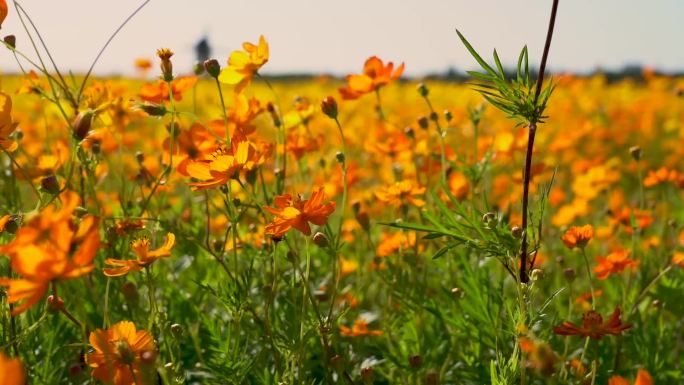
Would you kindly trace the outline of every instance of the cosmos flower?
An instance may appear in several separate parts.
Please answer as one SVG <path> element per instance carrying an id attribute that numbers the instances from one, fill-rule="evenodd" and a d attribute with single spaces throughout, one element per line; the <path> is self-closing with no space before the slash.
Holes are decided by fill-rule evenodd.
<path id="1" fill-rule="evenodd" d="M 593 226 L 589 224 L 582 226 L 573 226 L 565 232 L 561 239 L 567 248 L 571 249 L 578 247 L 577 248 L 583 249 L 589 241 L 593 238 L 594 232 Z"/>
<path id="2" fill-rule="evenodd" d="M 259 39 L 258 46 L 248 42 L 243 43 L 243 47 L 244 51 L 237 50 L 232 52 L 228 60 L 228 66 L 220 71 L 218 78 L 220 82 L 231 85 L 235 85 L 235 92 L 239 93 L 251 83 L 252 78 L 256 75 L 258 71 L 269 59 L 269 47 L 263 35 Z"/>
<path id="3" fill-rule="evenodd" d="M 620 273 L 629 268 L 633 271 L 638 267 L 640 261 L 634 260 L 629 258 L 630 251 L 626 249 L 616 249 L 605 257 L 597 256 L 596 259 L 599 265 L 594 268 L 594 272 L 596 272 L 598 280 L 605 280 L 612 274 Z"/>
<path id="4" fill-rule="evenodd" d="M 583 315 L 582 320 L 582 325 L 578 326 L 568 321 L 566 321 L 553 329 L 556 334 L 563 335 L 576 335 L 584 337 L 590 337 L 597 340 L 608 334 L 615 335 L 619 335 L 624 331 L 630 329 L 633 325 L 623 323 L 620 319 L 620 308 L 617 307 L 606 322 L 604 322 L 602 316 L 594 310 L 590 310 Z"/>
<path id="5" fill-rule="evenodd" d="M 90 333 L 89 340 L 94 351 L 85 355 L 86 363 L 93 368 L 92 376 L 99 381 L 116 385 L 151 384 L 150 380 L 154 373 L 155 347 L 153 337 L 149 332 L 142 330 L 137 330 L 134 324 L 129 321 L 122 321 L 112 325 L 108 330 L 98 329 Z"/>
<path id="6" fill-rule="evenodd" d="M 6 356 L 0 352 L 0 385 L 22 385 L 26 384 L 25 374 L 23 368 L 22 364 L 19 358 L 10 358 Z"/>
<path id="7" fill-rule="evenodd" d="M 274 198 L 275 207 L 264 207 L 264 210 L 276 216 L 276 218 L 270 223 L 265 228 L 266 233 L 277 237 L 281 237 L 293 227 L 306 235 L 311 235 L 311 229 L 309 223 L 311 223 L 321 226 L 326 223 L 329 216 L 335 211 L 336 203 L 332 201 L 324 204 L 325 195 L 323 186 L 313 190 L 313 192 L 310 199 L 302 199 L 300 195 L 294 198 L 289 194 L 281 195 Z"/>
<path id="8" fill-rule="evenodd" d="M 145 237 L 136 239 L 132 241 L 130 246 L 135 255 L 136 253 L 137 259 L 131 260 L 124 260 L 109 258 L 105 260 L 105 264 L 116 267 L 110 268 L 104 268 L 103 271 L 106 276 L 115 277 L 126 275 L 130 271 L 139 271 L 143 268 L 148 266 L 160 258 L 171 256 L 171 250 L 175 244 L 175 234 L 168 233 L 165 243 L 159 248 L 152 251 L 149 250 L 150 240 Z"/>
<path id="9" fill-rule="evenodd" d="M 343 99 L 348 100 L 357 99 L 365 94 L 373 92 L 377 90 L 381 87 L 388 84 L 392 81 L 400 78 L 404 70 L 404 65 L 403 63 L 395 69 L 393 62 L 388 62 L 386 66 L 377 56 L 373 56 L 365 60 L 363 74 L 356 74 L 348 75 L 346 79 L 348 86 L 338 89 Z"/>
<path id="10" fill-rule="evenodd" d="M 648 372 L 643 369 L 639 369 L 635 380 L 633 385 L 653 385 L 654 383 L 652 378 Z M 620 376 L 615 375 L 610 377 L 608 381 L 608 385 L 631 385 L 630 381 Z"/>
<path id="11" fill-rule="evenodd" d="M 0 91 L 0 148 L 9 151 L 14 151 L 17 147 L 17 143 L 8 138 L 14 131 L 18 124 L 12 120 L 11 114 L 12 110 L 12 99 L 5 93 Z M 0 21 L 1 23 L 1 16 Z"/>

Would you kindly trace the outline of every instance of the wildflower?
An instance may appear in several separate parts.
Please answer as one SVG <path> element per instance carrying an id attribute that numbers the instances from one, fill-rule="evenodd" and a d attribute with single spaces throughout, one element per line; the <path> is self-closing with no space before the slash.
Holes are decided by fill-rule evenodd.
<path id="1" fill-rule="evenodd" d="M 566 247 L 570 249 L 577 248 L 583 249 L 587 244 L 593 237 L 594 231 L 593 226 L 589 224 L 580 227 L 573 226 L 565 232 L 565 233 L 561 238 Z"/>
<path id="2" fill-rule="evenodd" d="M 672 258 L 672 263 L 684 268 L 684 252 L 675 252 Z"/>
<path id="3" fill-rule="evenodd" d="M 108 330 L 98 329 L 90 333 L 89 340 L 94 351 L 85 355 L 86 363 L 93 368 L 92 375 L 97 380 L 115 385 L 150 384 L 150 380 L 154 374 L 154 366 L 149 357 L 153 357 L 156 349 L 152 335 L 148 332 L 143 330 L 137 330 L 134 324 L 129 321 L 122 321 L 112 325 Z"/>
<path id="4" fill-rule="evenodd" d="M 12 110 L 12 99 L 5 93 L 0 91 L 0 148 L 9 151 L 13 151 L 17 148 L 17 144 L 13 140 L 9 139 L 10 134 L 12 134 L 16 128 L 18 124 L 12 120 L 11 114 Z"/>
<path id="5" fill-rule="evenodd" d="M 5 385 L 24 385 L 26 382 L 25 375 L 22 364 L 19 358 L 10 358 L 1 353 L 0 354 L 0 384 Z"/>
<path id="6" fill-rule="evenodd" d="M 415 246 L 417 237 L 416 233 L 412 231 L 408 232 L 400 231 L 401 232 L 386 233 L 382 233 L 380 241 L 376 249 L 376 255 L 379 257 L 385 257 L 393 254 L 401 250 L 409 249 Z"/>
<path id="7" fill-rule="evenodd" d="M 170 60 L 174 53 L 170 49 L 166 48 L 162 48 L 157 50 L 157 55 L 161 60 L 160 66 L 163 77 L 162 77 L 164 81 L 169 81 L 173 80 L 173 74 L 172 63 Z"/>
<path id="8" fill-rule="evenodd" d="M 76 192 L 68 192 L 61 195 L 62 208 L 58 210 L 53 204 L 28 220 L 24 226 L 18 230 L 13 241 L 0 248 L 0 252 L 10 256 L 12 269 L 20 275 L 21 279 L 0 278 L 0 285 L 8 288 L 9 303 L 25 302 L 13 310 L 12 315 L 20 314 L 41 300 L 48 289 L 51 282 L 76 278 L 88 273 L 94 269 L 93 260 L 100 245 L 100 241 L 96 217 L 88 215 L 82 217 L 79 224 L 74 223 L 72 216 L 80 201 Z"/>
<path id="9" fill-rule="evenodd" d="M 557 363 L 558 357 L 549 344 L 542 341 L 536 341 L 527 337 L 520 337 L 519 342 L 521 350 L 527 353 L 527 361 L 526 366 L 534 369 L 542 375 L 551 375 L 554 371 L 555 364 Z"/>
<path id="10" fill-rule="evenodd" d="M 381 87 L 388 84 L 393 80 L 398 79 L 402 74 L 404 70 L 404 65 L 403 63 L 395 69 L 393 62 L 388 62 L 386 66 L 377 56 L 372 56 L 365 61 L 362 74 L 347 75 L 347 87 L 338 89 L 343 99 L 348 100 L 357 99 L 365 94 L 373 92 L 377 90 Z"/>
<path id="11" fill-rule="evenodd" d="M 624 324 L 620 319 L 620 308 L 617 307 L 606 322 L 604 322 L 602 316 L 594 310 L 590 310 L 583 315 L 582 320 L 582 325 L 578 326 L 568 321 L 563 322 L 562 324 L 554 328 L 554 333 L 561 335 L 576 335 L 584 337 L 590 337 L 597 340 L 601 339 L 605 334 L 618 335 L 632 327 L 632 324 Z"/>
<path id="12" fill-rule="evenodd" d="M 218 80 L 223 83 L 235 85 L 235 92 L 240 93 L 245 87 L 249 85 L 252 79 L 257 73 L 260 68 L 269 60 L 269 47 L 263 35 L 260 36 L 258 46 L 248 42 L 243 43 L 243 47 L 244 51 L 233 51 L 228 60 L 228 66 L 221 70 Z"/>
<path id="13" fill-rule="evenodd" d="M 142 86 L 139 92 L 139 97 L 145 102 L 156 104 L 162 104 L 169 101 L 169 86 L 167 82 L 161 80 L 154 83 L 147 83 Z M 197 77 L 193 76 L 185 76 L 174 79 L 170 82 L 172 95 L 175 101 L 178 101 L 182 100 L 182 94 L 193 87 L 197 81 Z M 140 108 L 148 112 L 144 108 Z"/>
<path id="14" fill-rule="evenodd" d="M 404 180 L 376 191 L 375 196 L 381 201 L 396 206 L 400 206 L 407 203 L 417 207 L 421 207 L 425 205 L 425 201 L 417 197 L 425 194 L 426 188 L 415 184 L 409 180 Z"/>
<path id="15" fill-rule="evenodd" d="M 138 70 L 143 73 L 145 73 L 150 70 L 152 66 L 152 62 L 149 59 L 145 58 L 139 58 L 135 60 L 134 64 L 137 70 Z"/>
<path id="16" fill-rule="evenodd" d="M 232 128 L 233 135 L 237 135 L 241 137 L 245 137 L 255 132 L 256 131 L 256 127 L 253 121 L 256 117 L 264 111 L 264 108 L 256 98 L 248 98 L 242 94 L 234 94 L 234 104 L 232 108 L 228 108 L 227 113 L 227 117 L 229 124 L 229 129 Z"/>
<path id="17" fill-rule="evenodd" d="M 323 202 L 325 195 L 323 186 L 313 190 L 311 198 L 306 200 L 302 200 L 300 195 L 294 198 L 289 194 L 282 195 L 274 197 L 275 208 L 269 207 L 263 209 L 277 217 L 265 227 L 265 232 L 273 236 L 281 237 L 293 227 L 306 235 L 310 235 L 311 233 L 309 222 L 321 226 L 326 223 L 329 216 L 335 211 L 336 203 L 331 201 L 325 204 Z"/>
<path id="18" fill-rule="evenodd" d="M 106 265 L 117 266 L 112 268 L 104 268 L 103 271 L 106 276 L 113 277 L 123 276 L 130 271 L 139 271 L 143 268 L 148 266 L 160 258 L 171 256 L 171 250 L 175 244 L 175 235 L 168 232 L 165 244 L 158 249 L 151 251 L 149 250 L 150 242 L 147 237 L 139 238 L 132 241 L 130 245 L 131 249 L 138 258 L 134 260 L 122 260 L 110 258 L 105 260 Z"/>
<path id="19" fill-rule="evenodd" d="M 7 0 L 0 0 L 0 27 L 7 16 L 8 14 L 8 7 L 6 1 Z"/>
<path id="20" fill-rule="evenodd" d="M 209 159 L 192 161 L 187 165 L 186 170 L 187 174 L 192 177 L 201 180 L 201 182 L 194 182 L 187 184 L 194 190 L 202 190 L 221 186 L 226 184 L 232 179 L 236 177 L 241 170 L 249 171 L 256 168 L 262 162 L 262 157 L 255 145 L 245 139 L 240 141 L 235 138 L 231 142 L 232 149 L 229 151 L 221 147 L 211 155 Z"/>
<path id="21" fill-rule="evenodd" d="M 623 225 L 626 233 L 631 235 L 635 229 L 644 229 L 650 226 L 654 221 L 654 220 L 649 211 L 645 210 L 631 209 L 629 207 L 625 207 L 618 211 L 614 215 L 614 219 L 619 223 Z"/>
<path id="22" fill-rule="evenodd" d="M 630 250 L 622 249 L 617 249 L 605 257 L 597 256 L 596 259 L 599 265 L 594 268 L 594 272 L 596 272 L 598 280 L 605 280 L 612 274 L 622 273 L 625 269 L 630 268 L 633 272 L 638 266 L 640 261 L 629 259 Z"/>
<path id="23" fill-rule="evenodd" d="M 358 317 L 354 322 L 353 326 L 350 328 L 344 325 L 340 325 L 340 334 L 343 336 L 355 337 L 356 336 L 378 336 L 383 334 L 383 330 L 374 330 L 368 329 L 368 321 L 362 317 Z"/>
<path id="24" fill-rule="evenodd" d="M 634 385 L 653 385 L 654 383 L 652 378 L 648 372 L 643 369 L 639 369 L 635 380 Z M 610 377 L 608 381 L 608 385 L 630 385 L 629 381 L 623 377 L 615 375 Z"/>
<path id="25" fill-rule="evenodd" d="M 662 183 L 669 182 L 674 182 L 678 184 L 681 182 L 684 176 L 677 171 L 668 169 L 663 167 L 655 171 L 650 170 L 646 176 L 643 181 L 643 187 L 650 187 L 655 186 Z"/>

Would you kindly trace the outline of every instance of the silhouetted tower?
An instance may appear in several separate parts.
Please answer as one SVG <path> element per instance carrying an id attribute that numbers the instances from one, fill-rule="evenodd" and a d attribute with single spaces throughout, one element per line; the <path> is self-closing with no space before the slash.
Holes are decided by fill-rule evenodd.
<path id="1" fill-rule="evenodd" d="M 201 63 L 207 60 L 211 57 L 211 47 L 206 36 L 200 39 L 196 44 L 194 48 L 197 60 L 197 61 Z"/>

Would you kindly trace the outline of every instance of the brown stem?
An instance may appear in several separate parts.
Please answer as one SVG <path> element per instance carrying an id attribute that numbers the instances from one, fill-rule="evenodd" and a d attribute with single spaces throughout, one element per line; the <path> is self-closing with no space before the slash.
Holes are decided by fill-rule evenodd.
<path id="1" fill-rule="evenodd" d="M 527 234 L 528 216 L 529 188 L 533 149 L 537 126 L 537 117 L 530 122 L 528 129 L 528 140 L 525 163 L 522 210 L 522 226 L 523 232 L 521 246 L 520 282 L 525 283 L 529 281 L 527 261 L 528 254 L 527 251 Z M 539 96 L 541 92 L 547 60 L 553 33 L 559 0 L 554 0 L 553 2 L 545 44 L 543 53 L 535 92 L 534 105 L 537 105 Z"/>

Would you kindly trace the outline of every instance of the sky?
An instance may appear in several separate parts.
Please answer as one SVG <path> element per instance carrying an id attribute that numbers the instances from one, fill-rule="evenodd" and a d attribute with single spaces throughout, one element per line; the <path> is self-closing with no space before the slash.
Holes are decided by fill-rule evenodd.
<path id="1" fill-rule="evenodd" d="M 528 44 L 532 64 L 539 61 L 544 42 L 552 0 L 191 0 L 150 0 L 113 41 L 95 68 L 95 73 L 101 75 L 136 73 L 132 64 L 137 57 L 155 59 L 156 48 L 167 47 L 175 51 L 174 64 L 177 72 L 189 72 L 194 61 L 193 45 L 205 35 L 213 47 L 213 56 L 224 66 L 231 51 L 240 48 L 243 41 L 256 42 L 262 33 L 270 44 L 271 57 L 262 73 L 323 73 L 339 75 L 360 71 L 366 58 L 375 54 L 386 61 L 405 62 L 407 75 L 418 76 L 450 69 L 473 69 L 477 66 L 460 42 L 455 32 L 457 27 L 483 56 L 490 57 L 495 46 L 505 65 L 514 65 L 522 45 Z M 684 0 L 560 0 L 556 27 L 548 64 L 552 71 L 586 72 L 596 69 L 619 69 L 627 65 L 647 65 L 666 71 L 684 70 L 684 50 L 680 41 L 684 35 Z M 108 37 L 143 0 L 20 0 L 21 4 L 34 21 L 61 70 L 78 73 L 86 70 Z M 10 14 L 0 30 L 0 35 L 16 34 L 18 48 L 33 58 L 29 43 L 10 0 Z M 18 68 L 10 52 L 2 50 L 0 54 L 0 73 L 16 72 Z"/>

